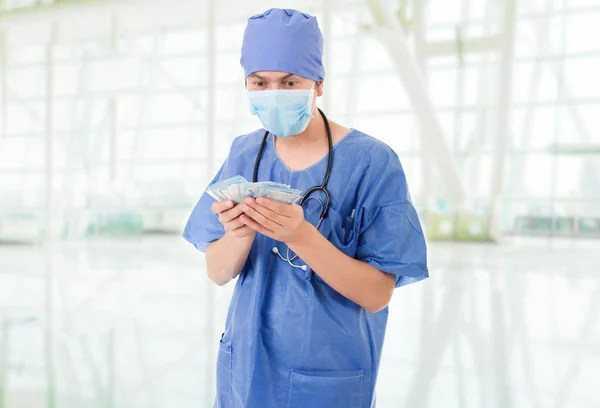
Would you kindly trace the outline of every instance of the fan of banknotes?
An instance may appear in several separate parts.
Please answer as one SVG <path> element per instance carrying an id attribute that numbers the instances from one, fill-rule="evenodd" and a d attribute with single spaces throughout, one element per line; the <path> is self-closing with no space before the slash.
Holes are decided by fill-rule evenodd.
<path id="1" fill-rule="evenodd" d="M 210 185 L 205 192 L 218 201 L 231 200 L 237 204 L 241 202 L 247 197 L 251 197 L 255 198 L 264 197 L 283 203 L 292 204 L 302 197 L 302 191 L 292 188 L 288 185 L 272 182 L 248 182 L 243 176 L 236 176 Z"/>

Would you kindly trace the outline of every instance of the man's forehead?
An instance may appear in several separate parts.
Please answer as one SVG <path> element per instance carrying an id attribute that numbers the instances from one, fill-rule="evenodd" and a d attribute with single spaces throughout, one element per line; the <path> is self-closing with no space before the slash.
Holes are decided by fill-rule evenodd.
<path id="1" fill-rule="evenodd" d="M 277 71 L 260 71 L 251 74 L 248 76 L 249 78 L 268 79 L 287 79 L 291 78 L 306 79 L 306 78 L 300 76 L 292 73 Z"/>

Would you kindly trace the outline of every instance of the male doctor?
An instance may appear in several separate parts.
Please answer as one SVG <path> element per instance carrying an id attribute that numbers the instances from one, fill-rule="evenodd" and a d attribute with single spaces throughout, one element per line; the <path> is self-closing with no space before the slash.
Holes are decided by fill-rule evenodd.
<path id="1" fill-rule="evenodd" d="M 388 304 L 395 288 L 427 278 L 426 244 L 399 159 L 392 149 L 377 139 L 329 120 L 317 107 L 316 99 L 324 93 L 323 38 L 315 17 L 295 10 L 270 9 L 249 19 L 243 41 L 241 57 L 250 109 L 260 120 L 264 128 L 236 138 L 226 161 L 214 177 L 213 182 L 239 175 L 259 181 L 273 181 L 290 185 L 307 193 L 301 204 L 285 204 L 262 198 L 249 198 L 237 205 L 229 201 L 217 202 L 205 193 L 192 211 L 183 236 L 205 254 L 209 278 L 220 286 L 237 277 L 224 331 L 219 344 L 216 408 L 367 408 L 376 406 L 374 392 L 388 316 Z"/>

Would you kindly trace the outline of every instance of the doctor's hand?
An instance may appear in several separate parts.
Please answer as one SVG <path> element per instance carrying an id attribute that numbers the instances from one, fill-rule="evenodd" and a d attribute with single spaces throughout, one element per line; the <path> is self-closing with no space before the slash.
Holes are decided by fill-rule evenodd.
<path id="1" fill-rule="evenodd" d="M 219 201 L 212 204 L 211 209 L 213 213 L 218 215 L 219 222 L 223 225 L 226 232 L 230 232 L 234 235 L 239 238 L 247 237 L 255 234 L 255 230 L 244 224 L 240 218 L 242 212 L 243 204 L 234 205 L 233 201 Z"/>
<path id="2" fill-rule="evenodd" d="M 290 243 L 298 238 L 303 225 L 305 224 L 304 213 L 302 207 L 296 204 L 286 204 L 282 203 L 262 197 L 255 199 L 248 197 L 240 205 L 244 214 L 240 216 L 241 221 L 247 226 L 264 235 L 281 242 Z"/>

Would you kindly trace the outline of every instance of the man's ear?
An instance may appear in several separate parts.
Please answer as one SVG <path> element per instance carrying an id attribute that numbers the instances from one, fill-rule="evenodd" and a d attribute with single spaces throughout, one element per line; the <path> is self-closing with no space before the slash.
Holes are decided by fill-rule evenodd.
<path id="1" fill-rule="evenodd" d="M 322 96 L 324 92 L 324 81 L 320 80 L 322 81 L 316 81 L 315 86 L 315 92 L 318 97 Z"/>

